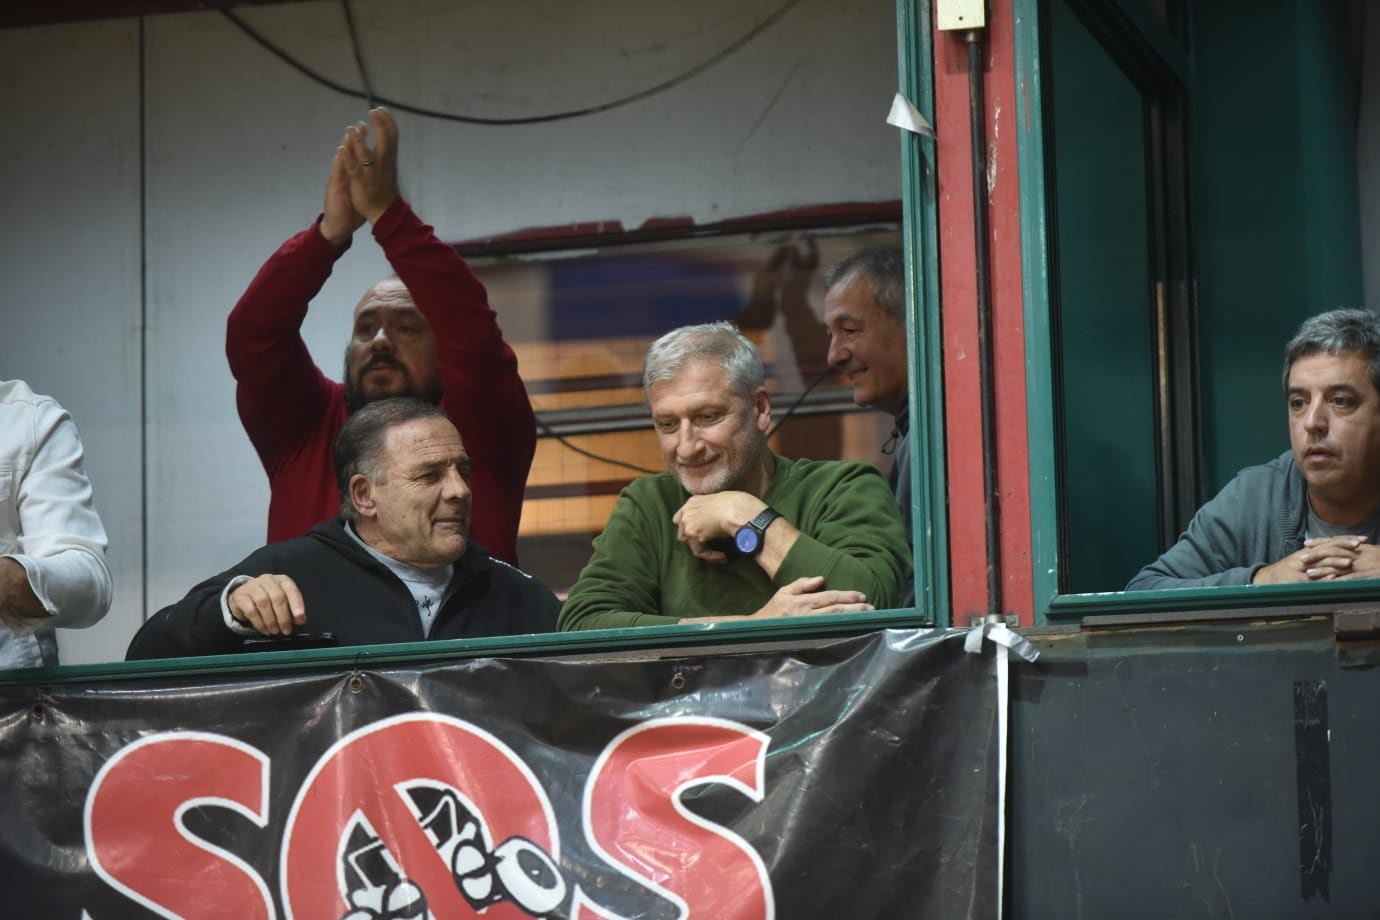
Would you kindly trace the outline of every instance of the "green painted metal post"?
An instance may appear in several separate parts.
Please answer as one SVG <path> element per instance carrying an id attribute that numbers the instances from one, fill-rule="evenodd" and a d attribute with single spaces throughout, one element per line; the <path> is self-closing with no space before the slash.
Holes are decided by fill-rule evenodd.
<path id="1" fill-rule="evenodd" d="M 937 186 L 934 140 L 901 130 L 901 180 L 909 310 L 907 330 L 910 361 L 909 398 L 913 444 L 911 469 L 913 505 L 916 605 L 918 613 L 946 626 L 950 623 L 948 544 L 947 536 L 943 377 L 938 275 Z M 929 0 L 897 0 L 898 89 L 932 125 L 934 120 L 933 61 L 933 37 Z"/>

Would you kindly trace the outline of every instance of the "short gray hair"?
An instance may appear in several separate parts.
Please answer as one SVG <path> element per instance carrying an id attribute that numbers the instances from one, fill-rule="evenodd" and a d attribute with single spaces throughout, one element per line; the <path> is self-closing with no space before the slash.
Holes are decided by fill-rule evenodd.
<path id="1" fill-rule="evenodd" d="M 350 492 L 350 481 L 358 473 L 376 483 L 381 481 L 381 462 L 386 433 L 392 428 L 418 419 L 433 418 L 449 419 L 437 406 L 414 397 L 396 397 L 374 401 L 351 414 L 337 437 L 333 450 L 333 465 L 341 502 L 341 515 L 352 523 L 358 522 L 358 513 L 353 504 Z"/>
<path id="2" fill-rule="evenodd" d="M 875 244 L 863 248 L 847 256 L 829 268 L 824 275 L 826 291 L 857 274 L 866 278 L 870 284 L 872 297 L 893 321 L 904 326 L 906 313 L 905 304 L 905 262 L 902 247 L 896 244 Z"/>
<path id="3" fill-rule="evenodd" d="M 649 392 L 653 384 L 674 378 L 688 362 L 696 360 L 712 360 L 727 372 L 731 385 L 749 400 L 765 382 L 764 366 L 755 345 L 743 335 L 733 323 L 726 321 L 712 323 L 680 327 L 661 336 L 650 347 L 645 360 L 643 377 L 644 391 Z"/>
<path id="4" fill-rule="evenodd" d="M 1370 378 L 1373 386 L 1380 392 L 1380 316 L 1368 309 L 1344 308 L 1323 313 L 1307 319 L 1286 346 L 1283 376 L 1283 386 L 1287 394 L 1292 365 L 1298 360 L 1319 353 L 1336 354 L 1342 352 L 1356 352 L 1368 361 Z"/>

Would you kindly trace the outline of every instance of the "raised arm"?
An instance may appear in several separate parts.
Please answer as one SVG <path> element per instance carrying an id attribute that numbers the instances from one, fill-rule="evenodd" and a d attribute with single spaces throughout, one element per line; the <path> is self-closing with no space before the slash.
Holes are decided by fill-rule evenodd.
<path id="1" fill-rule="evenodd" d="M 316 223 L 289 239 L 267 260 L 231 312 L 227 324 L 226 353 L 237 387 L 236 396 L 240 419 L 270 474 L 282 459 L 294 450 L 303 431 L 308 431 L 329 407 L 334 386 L 315 364 L 299 332 L 310 303 L 328 279 L 336 261 L 349 246 L 354 231 L 364 222 L 350 200 L 349 178 L 343 163 L 344 142 L 333 158 L 326 186 L 323 213 Z"/>
<path id="2" fill-rule="evenodd" d="M 346 146 L 351 193 L 356 209 L 372 224 L 373 234 L 427 321 L 436 340 L 443 394 L 442 407 L 456 423 L 469 453 L 480 464 L 491 469 L 503 488 L 504 519 L 516 521 L 520 515 L 522 494 L 535 450 L 535 417 L 512 349 L 505 341 L 483 286 L 454 248 L 436 238 L 433 228 L 422 222 L 398 193 L 396 173 L 397 127 L 385 109 L 372 110 L 373 146 L 368 145 L 362 126 L 356 129 Z"/>

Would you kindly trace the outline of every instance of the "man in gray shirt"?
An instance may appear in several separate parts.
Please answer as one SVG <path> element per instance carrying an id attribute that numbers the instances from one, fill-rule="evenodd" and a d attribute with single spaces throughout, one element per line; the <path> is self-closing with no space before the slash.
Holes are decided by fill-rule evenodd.
<path id="1" fill-rule="evenodd" d="M 1380 577 L 1380 400 L 1380 317 L 1366 309 L 1339 309 L 1307 319 L 1285 349 L 1284 384 L 1291 448 L 1272 462 L 1243 470 L 1215 497 L 1200 509 L 1176 544 L 1132 579 L 1127 590 L 1220 585 L 1266 584 Z"/>

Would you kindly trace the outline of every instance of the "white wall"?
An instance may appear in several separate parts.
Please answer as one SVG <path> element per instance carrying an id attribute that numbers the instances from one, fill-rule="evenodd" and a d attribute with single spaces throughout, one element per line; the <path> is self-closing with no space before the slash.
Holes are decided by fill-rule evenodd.
<path id="1" fill-rule="evenodd" d="M 115 579 L 117 610 L 94 628 L 60 632 L 68 661 L 87 661 L 121 657 L 142 609 L 141 392 L 141 280 L 138 22 L 122 21 L 0 32 L 0 84 L 8 88 L 4 189 L 0 194 L 0 310 L 5 318 L 0 343 L 0 378 L 26 378 L 37 392 L 53 395 L 74 417 L 81 435 L 97 505 L 110 540 L 109 563 Z"/>
<path id="2" fill-rule="evenodd" d="M 224 317 L 258 266 L 282 240 L 314 219 L 328 162 L 347 123 L 363 116 L 365 105 L 312 83 L 245 37 L 218 12 L 145 17 L 142 58 L 137 20 L 0 31 L 0 75 L 10 92 L 10 181 L 0 262 L 8 334 L 0 343 L 0 377 L 23 377 L 69 406 L 82 432 L 117 575 L 115 609 L 100 628 L 60 633 L 65 663 L 118 659 L 143 614 L 180 597 L 193 583 L 235 562 L 263 540 L 267 482 L 234 412 L 233 384 L 223 357 Z M 633 228 L 650 217 L 690 217 L 701 222 L 810 204 L 899 198 L 897 139 L 883 121 L 897 80 L 893 6 L 866 0 L 804 0 L 767 31 L 711 69 L 666 92 L 614 111 L 561 122 L 517 127 L 472 126 L 399 114 L 403 191 L 443 238 L 464 239 L 532 227 L 611 219 Z M 590 106 L 658 84 L 712 57 L 777 8 L 780 0 L 515 0 L 499 4 L 467 0 L 357 0 L 353 7 L 376 93 L 419 106 L 489 116 L 520 116 Z M 244 9 L 239 14 L 300 60 L 340 83 L 359 85 L 339 3 L 317 2 Z M 337 377 L 351 306 L 388 267 L 363 233 L 317 301 L 303 332 L 323 369 Z M 140 417 L 146 419 L 148 458 L 142 469 Z M 148 597 L 141 596 L 146 540 Z M 148 278 L 141 298 L 141 252 Z"/>

